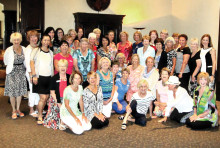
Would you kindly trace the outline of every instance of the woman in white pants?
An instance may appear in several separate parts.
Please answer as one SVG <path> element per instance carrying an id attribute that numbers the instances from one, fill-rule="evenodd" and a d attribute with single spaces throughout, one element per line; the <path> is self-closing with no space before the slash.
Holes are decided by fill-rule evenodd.
<path id="1" fill-rule="evenodd" d="M 72 73 L 69 80 L 71 85 L 65 88 L 63 97 L 64 101 L 60 109 L 60 116 L 62 121 L 76 134 L 81 134 L 85 131 L 86 131 L 90 130 L 92 126 L 91 125 L 89 121 L 86 117 L 84 111 L 82 96 L 83 90 L 82 85 L 80 85 L 83 79 L 81 73 L 80 73 L 76 71 Z M 78 106 L 78 102 L 80 106 L 81 112 L 79 111 Z"/>
<path id="2" fill-rule="evenodd" d="M 30 43 L 26 48 L 26 76 L 29 84 L 29 88 L 30 90 L 28 96 L 29 100 L 28 104 L 30 108 L 29 116 L 30 115 L 34 117 L 37 117 L 38 115 L 38 110 L 34 111 L 34 106 L 36 105 L 37 108 L 39 100 L 40 99 L 38 94 L 37 93 L 33 93 L 32 90 L 32 78 L 30 65 L 30 61 L 31 53 L 33 49 L 37 49 L 39 48 L 37 44 L 38 43 L 39 35 L 38 37 L 38 32 L 35 30 L 31 30 L 27 32 L 27 41 L 31 42 Z"/>

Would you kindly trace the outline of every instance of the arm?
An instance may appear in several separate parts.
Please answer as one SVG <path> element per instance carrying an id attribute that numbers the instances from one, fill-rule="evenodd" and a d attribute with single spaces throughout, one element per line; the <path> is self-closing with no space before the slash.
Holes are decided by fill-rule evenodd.
<path id="1" fill-rule="evenodd" d="M 101 57 L 98 53 L 97 56 L 97 63 L 99 63 L 99 61 L 101 58 Z"/>
<path id="2" fill-rule="evenodd" d="M 52 97 L 55 101 L 56 103 L 57 101 L 55 91 L 56 90 L 50 90 L 50 93 Z"/>
<path id="3" fill-rule="evenodd" d="M 89 122 L 85 115 L 84 111 L 84 107 L 83 96 L 81 96 L 79 102 L 80 107 L 82 114 L 82 120 L 86 120 L 85 121 L 87 124 Z"/>
<path id="4" fill-rule="evenodd" d="M 93 58 L 91 65 L 91 71 L 94 71 L 95 63 L 95 58 Z"/>
<path id="5" fill-rule="evenodd" d="M 174 57 L 173 59 L 172 57 L 173 65 L 170 75 L 171 77 L 174 73 L 174 72 L 176 64 L 176 58 Z"/>
<path id="6" fill-rule="evenodd" d="M 73 57 L 73 61 L 75 68 L 76 71 L 80 72 L 78 66 L 78 60 L 74 58 Z"/>
<path id="7" fill-rule="evenodd" d="M 213 82 L 214 81 L 214 77 L 216 69 L 216 51 L 213 47 L 211 51 L 210 54 L 211 52 L 212 64 L 212 73 L 211 80 L 209 81 Z"/>
<path id="8" fill-rule="evenodd" d="M 54 61 L 54 67 L 57 72 L 59 72 L 58 64 L 58 60 L 56 58 Z"/>
<path id="9" fill-rule="evenodd" d="M 197 79 L 195 77 L 200 70 L 201 66 L 201 59 L 197 59 L 196 61 L 196 65 L 197 65 L 192 75 L 192 80 L 193 82 Z"/>
<path id="10" fill-rule="evenodd" d="M 183 57 L 183 62 L 181 67 L 180 72 L 178 77 L 181 78 L 182 78 L 182 75 L 185 69 L 187 64 L 188 64 L 188 61 L 190 57 L 190 54 L 184 54 Z"/>
<path id="11" fill-rule="evenodd" d="M 35 65 L 33 60 L 31 60 L 30 63 L 31 72 L 31 76 L 34 75 L 36 75 L 35 68 Z M 36 86 L 38 82 L 38 80 L 37 76 L 36 76 L 32 78 L 33 80 L 33 82 Z"/>

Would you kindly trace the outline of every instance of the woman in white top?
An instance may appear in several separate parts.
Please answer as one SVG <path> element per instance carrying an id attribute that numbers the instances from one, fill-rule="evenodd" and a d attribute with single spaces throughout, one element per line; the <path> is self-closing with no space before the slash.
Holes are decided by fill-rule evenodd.
<path id="1" fill-rule="evenodd" d="M 49 97 L 50 91 L 50 80 L 54 73 L 53 64 L 53 52 L 49 49 L 49 45 L 51 41 L 49 35 L 43 35 L 41 42 L 42 45 L 41 45 L 40 49 L 34 49 L 31 54 L 31 59 L 30 63 L 31 67 L 31 74 L 33 81 L 33 91 L 34 93 L 38 93 L 40 96 L 40 100 L 38 104 L 38 110 L 39 114 L 38 115 L 38 119 L 37 123 L 41 125 L 42 123 L 43 125 L 42 112 Z"/>
<path id="2" fill-rule="evenodd" d="M 30 92 L 29 90 L 29 94 L 28 96 L 29 100 L 28 104 L 30 108 L 29 116 L 30 115 L 34 117 L 36 117 L 38 116 L 38 112 L 36 107 L 36 111 L 34 111 L 34 108 L 35 104 L 37 108 L 38 104 L 39 100 L 40 99 L 38 94 L 37 93 L 33 93 L 32 88 L 33 87 L 32 84 L 32 80 L 30 64 L 30 59 L 32 50 L 38 50 L 39 48 L 37 44 L 38 43 L 39 35 L 38 37 L 38 32 L 35 30 L 31 30 L 27 32 L 27 41 L 31 42 L 30 43 L 26 48 L 26 57 L 25 55 L 26 61 L 26 76 L 28 81 Z"/>
<path id="3" fill-rule="evenodd" d="M 170 76 L 168 82 L 167 81 L 169 91 L 168 92 L 168 97 L 169 99 L 166 106 L 165 113 L 165 117 L 157 122 L 165 122 L 167 121 L 167 117 L 170 116 L 170 119 L 179 123 L 185 123 L 187 118 L 188 118 L 193 115 L 193 100 L 189 95 L 185 89 L 183 87 L 179 86 L 180 84 L 179 78 L 175 76 Z M 172 109 L 173 109 L 172 113 L 171 111 Z M 171 114 L 169 113 L 171 112 Z"/>
<path id="4" fill-rule="evenodd" d="M 9 96 L 12 108 L 12 119 L 16 119 L 17 117 L 18 116 L 23 117 L 24 115 L 20 110 L 20 105 L 23 94 L 24 96 L 27 92 L 27 84 L 25 76 L 25 57 L 24 52 L 25 54 L 25 48 L 22 46 L 20 44 L 22 40 L 22 36 L 20 33 L 16 32 L 14 33 L 12 33 L 10 37 L 10 41 L 13 45 L 7 48 L 4 55 L 4 63 L 6 66 L 6 76 L 5 85 L 4 96 Z M 17 106 L 15 105 L 16 103 L 17 105 Z"/>
<path id="5" fill-rule="evenodd" d="M 206 72 L 208 73 L 210 77 L 210 81 L 209 86 L 211 89 L 214 89 L 215 85 L 215 81 L 216 65 L 216 51 L 213 47 L 212 40 L 211 41 L 211 36 L 209 34 L 205 34 L 201 37 L 200 48 L 201 46 L 201 51 L 200 55 L 202 63 L 201 70 L 201 72 Z"/>
<path id="6" fill-rule="evenodd" d="M 143 47 L 139 48 L 138 47 L 137 54 L 139 55 L 140 61 L 140 65 L 145 66 L 145 62 L 148 57 L 150 56 L 154 58 L 155 56 L 155 52 L 154 48 L 150 46 L 150 36 L 146 35 L 142 38 L 143 43 Z"/>

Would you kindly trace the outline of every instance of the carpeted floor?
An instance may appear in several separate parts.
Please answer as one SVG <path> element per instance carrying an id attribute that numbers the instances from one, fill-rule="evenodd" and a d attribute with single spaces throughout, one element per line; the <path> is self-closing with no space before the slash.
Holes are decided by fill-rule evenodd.
<path id="1" fill-rule="evenodd" d="M 93 130 L 86 132 L 82 135 L 75 135 L 69 130 L 64 131 L 56 130 L 49 129 L 42 126 L 37 125 L 35 119 L 28 115 L 27 100 L 22 100 L 21 109 L 26 115 L 25 117 L 14 120 L 11 119 L 11 107 L 8 103 L 8 97 L 3 97 L 3 90 L 4 89 L 0 88 L 0 148 L 15 148 L 32 148 L 45 147 L 49 148 L 64 147 L 87 147 L 92 148 L 103 147 L 107 148 L 112 147 L 133 147 L 137 148 L 148 147 L 170 147 L 168 148 L 177 147 L 191 147 L 195 148 L 198 147 L 203 148 L 208 147 L 215 148 L 220 147 L 220 132 L 218 127 L 211 129 L 203 130 L 199 131 L 195 131 L 188 128 L 184 125 L 180 125 L 176 123 L 169 121 L 163 124 L 156 122 L 160 119 L 154 119 L 148 122 L 146 127 L 141 127 L 134 124 L 133 125 L 129 124 L 126 131 L 121 130 L 121 121 L 117 119 L 118 115 L 114 115 L 111 117 L 109 127 L 105 128 L 101 130 Z M 218 107 L 220 107 L 220 102 L 218 102 Z"/>

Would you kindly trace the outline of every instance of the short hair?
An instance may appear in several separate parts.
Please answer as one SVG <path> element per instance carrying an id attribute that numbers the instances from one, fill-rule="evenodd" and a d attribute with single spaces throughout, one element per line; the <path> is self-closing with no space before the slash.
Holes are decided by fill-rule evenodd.
<path id="1" fill-rule="evenodd" d="M 71 36 L 67 34 L 66 36 L 65 34 L 63 39 L 65 40 L 72 39 L 73 40 L 72 36 Z"/>
<path id="2" fill-rule="evenodd" d="M 197 43 L 195 44 L 199 45 L 199 41 L 198 38 L 191 38 L 190 43 Z"/>
<path id="3" fill-rule="evenodd" d="M 103 36 L 101 40 L 101 47 L 103 47 L 102 40 L 105 39 L 108 41 L 107 47 L 108 45 L 109 47 L 110 42 L 109 38 L 104 36 Z"/>
<path id="4" fill-rule="evenodd" d="M 205 78 L 207 80 L 207 84 L 208 86 L 210 81 L 209 74 L 206 72 L 200 72 L 197 77 L 197 83 L 199 84 L 201 82 L 199 82 L 201 78 Z"/>
<path id="5" fill-rule="evenodd" d="M 163 71 L 166 71 L 168 74 L 169 76 L 170 74 L 171 73 L 169 68 L 165 67 L 163 68 L 162 69 L 160 73 L 160 77 L 161 76 Z"/>
<path id="6" fill-rule="evenodd" d="M 30 41 L 30 37 L 32 36 L 36 36 L 39 40 L 39 35 L 37 31 L 35 30 L 29 30 L 27 33 L 26 38 L 29 43 Z"/>
<path id="7" fill-rule="evenodd" d="M 107 60 L 109 64 L 109 68 L 111 64 L 111 61 L 106 57 L 102 57 L 99 61 L 98 66 L 99 71 L 101 68 L 102 62 L 103 60 Z"/>
<path id="8" fill-rule="evenodd" d="M 179 33 L 173 33 L 172 35 L 173 39 L 174 37 L 178 37 L 179 35 Z"/>
<path id="9" fill-rule="evenodd" d="M 66 67 L 68 67 L 68 61 L 65 59 L 60 59 L 58 62 L 58 67 L 62 65 Z"/>
<path id="10" fill-rule="evenodd" d="M 96 34 L 92 32 L 90 34 L 89 32 L 88 39 L 93 38 L 97 39 L 96 38 Z"/>
<path id="11" fill-rule="evenodd" d="M 81 73 L 77 71 L 73 71 L 69 79 L 69 83 L 72 84 L 73 84 L 73 80 L 75 75 L 78 74 L 79 75 L 81 79 L 81 84 L 83 80 L 82 74 Z"/>
<path id="12" fill-rule="evenodd" d="M 101 30 L 99 28 L 95 28 L 93 31 L 93 33 L 100 33 L 101 35 Z"/>
<path id="13" fill-rule="evenodd" d="M 148 35 L 144 35 L 142 39 L 142 41 L 147 40 L 151 41 L 150 40 L 150 36 Z"/>
<path id="14" fill-rule="evenodd" d="M 178 36 L 178 38 L 179 40 L 181 36 L 182 37 L 185 38 L 186 42 L 188 40 L 188 36 L 186 34 L 182 34 Z"/>
<path id="15" fill-rule="evenodd" d="M 67 35 L 71 35 L 71 32 L 75 32 L 74 33 L 77 37 L 77 34 L 75 30 L 73 29 L 69 29 L 67 33 Z"/>
<path id="16" fill-rule="evenodd" d="M 149 32 L 149 36 L 151 36 L 152 33 L 155 32 L 158 39 L 158 34 L 156 30 L 152 30 Z"/>
<path id="17" fill-rule="evenodd" d="M 175 41 L 173 37 L 168 37 L 167 39 L 166 37 L 165 44 L 166 45 L 168 41 L 171 41 L 173 44 L 174 46 L 175 42 Z"/>
<path id="18" fill-rule="evenodd" d="M 159 33 L 163 33 L 168 35 L 168 30 L 166 29 L 161 29 L 163 30 Z"/>
<path id="19" fill-rule="evenodd" d="M 69 48 L 69 45 L 67 41 L 65 40 L 61 40 L 60 45 L 61 46 L 63 44 L 67 44 Z"/>
<path id="20" fill-rule="evenodd" d="M 11 34 L 10 37 L 10 42 L 13 43 L 14 39 L 19 39 L 21 43 L 22 41 L 22 37 L 21 33 L 17 32 L 15 32 Z"/>
<path id="21" fill-rule="evenodd" d="M 126 40 L 128 40 L 129 35 L 126 31 L 122 31 L 121 33 L 120 31 L 119 38 L 121 39 L 122 34 L 125 34 L 126 36 Z"/>
<path id="22" fill-rule="evenodd" d="M 159 43 L 163 44 L 161 45 L 164 46 L 164 42 L 162 38 L 158 38 L 155 40 L 155 44 Z"/>
<path id="23" fill-rule="evenodd" d="M 91 72 L 88 72 L 87 77 L 88 80 L 91 76 L 95 76 L 93 77 L 97 78 L 97 74 L 93 71 L 89 71 Z"/>
<path id="24" fill-rule="evenodd" d="M 209 34 L 205 34 L 201 37 L 200 46 L 201 48 L 205 48 L 204 47 L 202 43 L 202 39 L 205 37 L 208 37 L 209 39 L 208 47 L 211 48 L 209 47 L 213 47 L 212 40 L 211 41 L 211 36 Z"/>
<path id="25" fill-rule="evenodd" d="M 117 60 L 121 57 L 125 59 L 125 57 L 124 53 L 118 53 L 116 57 L 116 61 Z"/>
<path id="26" fill-rule="evenodd" d="M 82 38 L 80 41 L 80 43 L 85 42 L 89 43 L 88 39 L 86 38 Z"/>
<path id="27" fill-rule="evenodd" d="M 137 88 L 141 88 L 139 87 L 144 84 L 148 87 L 146 88 L 149 88 L 149 85 L 146 79 L 143 79 L 139 80 L 139 81 L 137 85 Z"/>
<path id="28" fill-rule="evenodd" d="M 118 60 L 115 60 L 111 62 L 111 67 L 115 66 L 113 65 L 118 65 L 119 67 L 119 63 Z"/>
<path id="29" fill-rule="evenodd" d="M 147 64 L 147 61 L 150 59 L 152 59 L 153 63 L 155 63 L 154 58 L 150 56 L 146 58 L 148 59 L 145 60 L 145 64 Z"/>
<path id="30" fill-rule="evenodd" d="M 129 74 L 130 74 L 130 70 L 128 68 L 124 68 L 121 70 L 121 74 L 125 71 Z"/>
<path id="31" fill-rule="evenodd" d="M 136 31 L 135 33 L 134 31 L 133 38 L 134 39 L 135 34 L 138 34 L 140 42 L 141 40 L 142 42 L 142 33 L 140 31 Z"/>
<path id="32" fill-rule="evenodd" d="M 133 54 L 131 58 L 131 62 L 132 62 L 134 57 L 138 57 L 139 65 L 140 63 L 140 58 L 138 54 Z"/>

